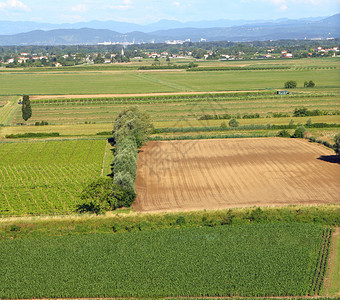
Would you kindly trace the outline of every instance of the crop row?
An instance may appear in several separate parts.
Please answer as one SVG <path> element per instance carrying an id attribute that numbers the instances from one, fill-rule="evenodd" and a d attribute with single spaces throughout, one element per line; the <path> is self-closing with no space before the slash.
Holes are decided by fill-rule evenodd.
<path id="1" fill-rule="evenodd" d="M 88 181 L 101 175 L 101 170 L 105 148 L 105 141 L 101 140 L 85 141 L 76 141 L 40 142 L 14 143 L 0 143 L 0 215 L 54 214 L 63 213 L 68 213 L 74 210 L 78 200 L 78 196 L 83 187 Z"/>
<path id="2" fill-rule="evenodd" d="M 163 103 L 186 102 L 214 101 L 245 100 L 270 99 L 279 99 L 283 97 L 291 99 L 307 98 L 333 98 L 338 96 L 334 94 L 295 94 L 282 96 L 280 95 L 273 94 L 273 92 L 261 92 L 257 93 L 240 93 L 218 94 L 209 94 L 195 95 L 193 96 L 189 95 L 146 97 L 114 97 L 92 98 L 47 99 L 40 99 L 32 100 L 32 104 L 69 104 L 74 105 L 85 104 L 104 104 L 108 103 L 113 104 L 144 104 Z"/>
<path id="3" fill-rule="evenodd" d="M 268 66 L 262 65 L 264 66 L 256 66 L 236 67 L 238 66 L 232 67 L 203 67 L 191 68 L 186 71 L 188 71 L 192 72 L 209 71 L 239 71 L 246 70 L 244 71 L 259 70 L 287 70 L 291 69 L 291 66 L 282 66 L 278 65 L 274 66 Z"/>
<path id="4" fill-rule="evenodd" d="M 319 249 L 322 239 L 323 227 L 311 224 L 245 224 L 247 225 L 175 229 L 135 232 L 124 234 L 117 233 L 6 240 L 0 240 L 2 273 L 0 273 L 0 298 L 63 298 L 130 297 L 188 297 L 217 296 L 302 296 L 308 294 L 319 255 Z"/>

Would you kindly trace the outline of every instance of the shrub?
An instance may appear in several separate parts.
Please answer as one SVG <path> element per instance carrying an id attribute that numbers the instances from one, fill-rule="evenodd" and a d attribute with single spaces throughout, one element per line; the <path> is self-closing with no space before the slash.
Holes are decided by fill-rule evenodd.
<path id="1" fill-rule="evenodd" d="M 284 88 L 296 88 L 297 86 L 297 85 L 296 81 L 290 80 L 288 81 L 286 81 L 284 85 Z"/>
<path id="2" fill-rule="evenodd" d="M 238 127 L 239 125 L 239 123 L 236 118 L 232 118 L 229 122 L 229 126 L 232 127 Z"/>
<path id="3" fill-rule="evenodd" d="M 289 132 L 285 129 L 280 131 L 279 130 L 278 137 L 290 137 L 290 136 Z"/>
<path id="4" fill-rule="evenodd" d="M 336 136 L 335 134 L 334 140 L 335 144 L 334 142 L 333 148 L 336 154 L 339 155 L 340 155 L 340 134 L 339 132 Z"/>
<path id="5" fill-rule="evenodd" d="M 312 88 L 315 87 L 315 83 L 311 80 L 309 82 L 307 81 L 304 82 L 304 87 L 308 88 Z"/>
<path id="6" fill-rule="evenodd" d="M 179 216 L 176 221 L 176 224 L 180 226 L 182 226 L 186 224 L 186 220 L 184 216 Z"/>
<path id="7" fill-rule="evenodd" d="M 307 126 L 311 126 L 312 124 L 312 119 L 311 118 L 307 120 L 306 125 Z"/>
<path id="8" fill-rule="evenodd" d="M 85 186 L 80 196 L 82 203 L 79 204 L 76 209 L 77 212 L 82 213 L 87 212 L 99 214 L 109 210 L 117 208 L 117 199 L 112 195 L 114 194 L 112 188 L 112 182 L 110 178 L 100 178 L 97 180 L 92 182 Z M 119 192 L 117 188 L 115 192 L 116 196 L 118 196 Z"/>
<path id="9" fill-rule="evenodd" d="M 304 138 L 305 132 L 306 130 L 304 126 L 301 125 L 297 127 L 295 131 L 291 137 L 294 138 Z"/>
<path id="10" fill-rule="evenodd" d="M 220 128 L 221 127 L 223 129 L 227 128 L 227 125 L 225 121 L 221 122 Z"/>

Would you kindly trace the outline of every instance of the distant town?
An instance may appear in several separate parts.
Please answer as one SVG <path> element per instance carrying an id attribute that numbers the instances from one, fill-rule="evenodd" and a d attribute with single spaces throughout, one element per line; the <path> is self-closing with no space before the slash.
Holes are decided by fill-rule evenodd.
<path id="1" fill-rule="evenodd" d="M 300 45 L 293 44 L 290 41 L 233 43 L 229 42 L 206 42 L 203 38 L 200 43 L 193 43 L 189 40 L 185 41 L 171 41 L 161 44 L 144 44 L 140 45 L 130 44 L 114 44 L 110 42 L 106 42 L 101 45 L 95 46 L 60 46 L 0 47 L 0 67 L 5 68 L 28 67 L 59 67 L 87 64 L 106 64 L 125 63 L 133 61 L 144 60 L 165 61 L 169 64 L 176 59 L 201 60 L 218 60 L 223 61 L 238 60 L 261 59 L 284 59 L 318 57 L 330 57 L 339 55 L 339 40 L 319 41 L 300 41 Z"/>

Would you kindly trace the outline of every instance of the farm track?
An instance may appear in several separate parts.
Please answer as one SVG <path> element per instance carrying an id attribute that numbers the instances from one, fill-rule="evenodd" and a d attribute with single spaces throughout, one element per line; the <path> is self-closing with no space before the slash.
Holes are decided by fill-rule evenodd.
<path id="1" fill-rule="evenodd" d="M 181 95 L 204 94 L 215 94 L 236 93 L 240 93 L 245 92 L 243 93 L 256 92 L 263 92 L 263 90 L 242 90 L 238 91 L 215 91 L 205 92 L 207 91 L 201 92 L 194 91 L 190 92 L 176 92 L 154 93 L 149 93 L 127 94 L 79 94 L 57 95 L 34 95 L 30 96 L 31 101 L 32 100 L 41 99 L 65 99 L 88 98 L 92 98 L 119 97 L 133 97 L 154 96 L 158 96 Z"/>
<path id="2" fill-rule="evenodd" d="M 260 138 L 246 139 L 173 141 L 167 142 L 151 142 L 143 148 L 139 157 L 136 183 L 137 195 L 134 208 L 137 212 L 164 212 L 208 209 L 212 210 L 242 207 L 263 206 L 312 205 L 340 203 L 339 186 L 338 178 L 339 166 L 322 159 L 333 154 L 330 150 L 314 144 L 299 140 L 274 138 Z"/>

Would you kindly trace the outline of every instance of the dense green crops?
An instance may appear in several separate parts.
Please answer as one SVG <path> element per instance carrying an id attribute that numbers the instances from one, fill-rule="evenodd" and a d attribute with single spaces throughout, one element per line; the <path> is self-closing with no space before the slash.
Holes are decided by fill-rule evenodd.
<path id="1" fill-rule="evenodd" d="M 0 298 L 71 297 L 115 297 L 198 296 L 261 296 L 306 295 L 312 291 L 314 279 L 320 256 L 319 251 L 322 245 L 324 228 L 318 225 L 306 224 L 249 224 L 247 225 L 178 229 L 127 233 L 123 234 L 104 234 L 5 240 L 0 241 L 1 254 L 0 259 Z"/>
<path id="2" fill-rule="evenodd" d="M 62 141 L 57 141 L 32 142 L 10 143 L 0 143 L 0 215 L 15 215 L 38 214 L 65 213 L 72 211 L 75 207 L 78 199 L 77 197 L 84 184 L 91 180 L 101 176 L 106 144 L 106 140 L 84 140 Z M 105 167 L 105 171 L 107 171 L 107 165 L 104 161 Z"/>

